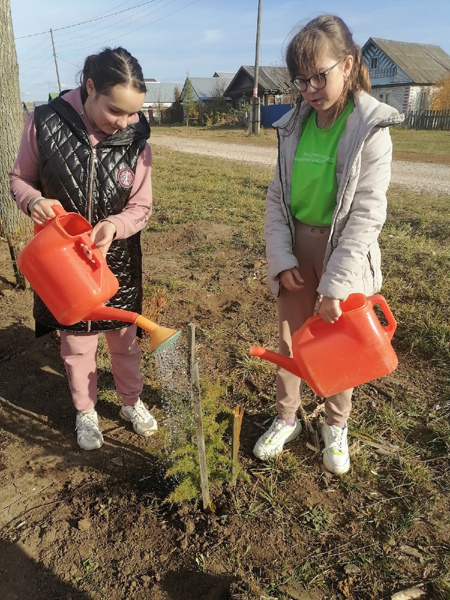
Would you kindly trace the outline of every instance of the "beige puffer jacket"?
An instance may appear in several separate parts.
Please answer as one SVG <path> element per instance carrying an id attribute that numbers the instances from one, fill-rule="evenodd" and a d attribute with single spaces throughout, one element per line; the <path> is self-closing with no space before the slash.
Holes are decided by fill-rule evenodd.
<path id="1" fill-rule="evenodd" d="M 404 118 L 393 107 L 380 103 L 364 91 L 355 95 L 355 107 L 350 115 L 338 145 L 336 170 L 338 186 L 337 200 L 323 266 L 323 274 L 317 290 L 320 295 L 345 301 L 350 293 L 359 292 L 369 296 L 379 291 L 382 283 L 380 250 L 378 243 L 378 236 L 386 218 L 387 201 L 386 196 L 391 174 L 392 144 L 387 126 L 401 123 Z M 277 165 L 274 179 L 268 188 L 265 227 L 266 254 L 268 262 L 268 284 L 272 292 L 279 295 L 279 274 L 284 270 L 299 266 L 292 250 L 294 242 L 294 224 L 290 209 L 292 172 L 303 123 L 311 108 L 305 104 L 300 109 L 299 117 L 293 126 L 291 118 L 295 109 L 289 112 L 274 124 L 278 134 L 279 148 Z"/>

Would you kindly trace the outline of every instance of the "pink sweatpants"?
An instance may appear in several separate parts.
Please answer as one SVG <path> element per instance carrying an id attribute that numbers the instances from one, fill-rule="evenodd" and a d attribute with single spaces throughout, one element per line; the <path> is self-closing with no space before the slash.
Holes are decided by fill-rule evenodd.
<path id="1" fill-rule="evenodd" d="M 64 361 L 74 405 L 78 411 L 86 411 L 95 407 L 97 400 L 97 363 L 98 333 L 74 333 L 61 331 L 61 356 Z M 111 356 L 113 375 L 117 392 L 122 399 L 123 405 L 134 405 L 143 390 L 143 383 L 140 371 L 140 364 L 141 352 L 136 336 L 137 327 L 133 325 L 124 328 L 105 332 L 106 339 Z"/>
<path id="2" fill-rule="evenodd" d="M 292 334 L 300 328 L 309 317 L 313 315 L 318 295 L 316 291 L 322 274 L 323 260 L 330 231 L 330 227 L 312 227 L 296 221 L 294 253 L 299 263 L 299 271 L 305 285 L 298 291 L 288 291 L 282 286 L 277 302 L 278 306 L 280 345 L 280 353 L 287 356 L 292 356 Z M 277 368 L 277 395 L 276 399 L 278 415 L 281 419 L 293 419 L 301 402 L 301 381 L 298 377 L 283 369 Z M 350 389 L 325 399 L 325 407 L 327 414 L 327 424 L 332 425 L 344 426 L 347 421 L 351 408 L 352 389 Z"/>

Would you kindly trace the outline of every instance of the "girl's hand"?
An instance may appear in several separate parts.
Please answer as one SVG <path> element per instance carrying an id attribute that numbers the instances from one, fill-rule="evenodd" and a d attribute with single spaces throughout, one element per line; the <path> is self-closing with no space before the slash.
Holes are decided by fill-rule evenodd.
<path id="1" fill-rule="evenodd" d="M 42 198 L 33 204 L 32 209 L 31 207 L 30 215 L 34 223 L 43 227 L 45 224 L 56 216 L 52 208 L 53 205 L 62 205 L 59 201 L 55 199 L 46 199 Z"/>
<path id="2" fill-rule="evenodd" d="M 337 322 L 341 315 L 342 315 L 342 311 L 340 307 L 340 302 L 339 300 L 327 297 L 322 297 L 320 302 L 318 311 L 323 320 L 328 323 L 332 323 Z"/>
<path id="3" fill-rule="evenodd" d="M 294 268 L 285 270 L 281 272 L 279 276 L 281 283 L 287 290 L 292 291 L 299 291 L 302 287 L 304 283 L 299 271 L 295 266 Z"/>
<path id="4" fill-rule="evenodd" d="M 97 248 L 99 248 L 101 252 L 105 257 L 116 234 L 116 226 L 107 220 L 103 220 L 96 224 L 90 234 L 90 238 Z M 84 250 L 89 259 L 92 257 L 92 253 L 87 247 L 83 247 Z"/>

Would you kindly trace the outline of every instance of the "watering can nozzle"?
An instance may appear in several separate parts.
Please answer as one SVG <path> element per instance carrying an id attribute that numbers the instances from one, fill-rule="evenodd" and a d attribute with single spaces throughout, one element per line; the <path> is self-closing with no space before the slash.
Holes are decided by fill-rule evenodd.
<path id="1" fill-rule="evenodd" d="M 135 324 L 151 334 L 151 338 L 150 353 L 160 351 L 168 346 L 177 340 L 181 332 L 176 330 L 160 326 L 141 315 L 139 315 L 135 321 Z"/>

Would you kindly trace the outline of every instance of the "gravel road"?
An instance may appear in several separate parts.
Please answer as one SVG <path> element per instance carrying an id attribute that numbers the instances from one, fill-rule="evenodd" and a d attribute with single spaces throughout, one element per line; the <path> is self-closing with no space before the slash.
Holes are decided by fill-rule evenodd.
<path id="1" fill-rule="evenodd" d="M 165 146 L 183 152 L 223 158 L 236 161 L 256 163 L 275 167 L 277 149 L 247 145 L 231 144 L 191 138 L 182 138 L 156 134 L 151 136 L 151 144 Z M 424 190 L 429 192 L 450 194 L 450 166 L 430 163 L 420 163 L 401 161 L 394 161 L 392 167 L 392 176 L 391 183 L 415 190 Z"/>

